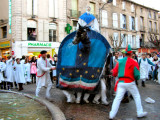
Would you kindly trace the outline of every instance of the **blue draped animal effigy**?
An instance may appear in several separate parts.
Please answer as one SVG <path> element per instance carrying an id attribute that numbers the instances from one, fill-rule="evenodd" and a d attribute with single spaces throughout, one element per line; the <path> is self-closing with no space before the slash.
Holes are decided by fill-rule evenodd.
<path id="1" fill-rule="evenodd" d="M 85 53 L 80 50 L 79 45 L 74 45 L 72 42 L 76 34 L 76 31 L 71 33 L 66 37 L 65 37 L 60 46 L 58 54 L 57 74 L 58 76 L 58 86 L 60 89 L 67 90 L 83 91 L 92 92 L 95 90 L 99 83 L 100 77 L 106 60 L 109 53 L 110 48 L 111 48 L 107 40 L 99 33 L 92 30 L 87 32 L 87 34 L 91 42 L 90 50 L 89 53 Z"/>

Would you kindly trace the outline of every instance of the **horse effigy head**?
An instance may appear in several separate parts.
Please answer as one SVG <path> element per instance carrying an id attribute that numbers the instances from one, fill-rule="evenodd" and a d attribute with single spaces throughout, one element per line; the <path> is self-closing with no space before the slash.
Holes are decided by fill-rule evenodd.
<path id="1" fill-rule="evenodd" d="M 87 36 L 87 31 L 90 31 L 89 27 L 85 26 L 81 26 L 78 22 L 79 26 L 79 28 L 76 33 L 76 35 L 73 41 L 71 42 L 76 45 L 77 44 L 82 41 L 86 40 Z"/>

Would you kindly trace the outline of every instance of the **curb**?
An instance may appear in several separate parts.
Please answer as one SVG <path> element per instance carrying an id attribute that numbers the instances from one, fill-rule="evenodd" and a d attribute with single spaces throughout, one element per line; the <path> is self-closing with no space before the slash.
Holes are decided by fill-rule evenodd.
<path id="1" fill-rule="evenodd" d="M 65 116 L 61 110 L 59 109 L 60 108 L 50 102 L 44 99 L 45 98 L 38 97 L 31 95 L 23 93 L 21 93 L 13 91 L 4 90 L 0 90 L 0 93 L 10 93 L 22 95 L 30 99 L 32 99 L 42 104 L 47 107 L 47 108 L 51 114 L 52 118 L 52 120 L 66 120 Z"/>

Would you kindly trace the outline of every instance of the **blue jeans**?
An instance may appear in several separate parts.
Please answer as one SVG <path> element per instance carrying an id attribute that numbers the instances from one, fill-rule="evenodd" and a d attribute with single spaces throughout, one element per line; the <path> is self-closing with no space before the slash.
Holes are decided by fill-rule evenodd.
<path id="1" fill-rule="evenodd" d="M 154 80 L 156 79 L 157 81 L 157 70 L 154 70 L 152 74 L 153 81 Z"/>

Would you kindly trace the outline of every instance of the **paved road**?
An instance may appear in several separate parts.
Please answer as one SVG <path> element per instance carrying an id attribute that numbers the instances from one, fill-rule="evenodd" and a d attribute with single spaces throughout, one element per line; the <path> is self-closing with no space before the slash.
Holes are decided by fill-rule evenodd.
<path id="1" fill-rule="evenodd" d="M 64 113 L 67 119 L 68 120 L 108 120 L 108 114 L 110 110 L 111 106 L 112 103 L 111 102 L 109 106 L 100 105 L 96 105 L 91 103 L 89 104 L 70 104 L 66 103 L 66 99 L 61 90 L 57 89 L 58 88 L 53 88 L 51 91 L 53 100 L 54 102 L 53 103 L 60 107 L 60 108 Z M 156 83 L 149 81 L 148 80 L 145 88 L 142 88 L 139 84 L 139 90 L 141 95 L 142 101 L 143 106 L 145 111 L 149 112 L 148 116 L 140 120 L 160 120 L 160 85 L 159 85 Z M 137 120 L 136 115 L 136 110 L 135 105 L 133 100 L 131 100 L 130 103 L 125 104 L 121 104 L 119 111 L 117 115 L 116 120 Z M 30 94 L 34 94 L 36 86 L 34 85 L 36 84 L 29 84 L 31 85 L 26 85 L 25 84 L 24 89 L 22 92 Z M 144 101 L 146 97 L 150 97 L 156 101 L 155 104 L 149 104 Z M 45 88 L 42 88 L 40 96 L 43 97 L 45 97 Z M 112 102 L 111 98 L 110 101 Z"/>

